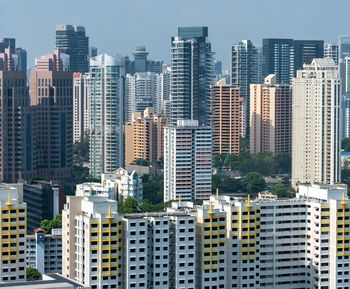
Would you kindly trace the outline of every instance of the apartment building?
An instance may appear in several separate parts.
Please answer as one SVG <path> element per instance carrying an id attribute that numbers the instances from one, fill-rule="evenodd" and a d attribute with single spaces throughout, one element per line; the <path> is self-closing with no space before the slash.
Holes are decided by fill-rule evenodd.
<path id="1" fill-rule="evenodd" d="M 271 152 L 275 153 L 280 152 L 291 152 L 292 140 L 292 89 L 290 84 L 276 84 L 276 76 L 272 74 L 266 77 L 264 84 L 251 84 L 250 89 L 250 152 L 254 153 Z"/>
<path id="2" fill-rule="evenodd" d="M 26 280 L 26 262 L 25 258 L 26 250 L 26 204 L 19 201 L 19 197 L 16 189 L 5 184 L 0 183 L 0 208 L 1 212 L 0 217 L 0 233 L 1 237 L 0 250 L 0 282 L 17 282 Z"/>
<path id="3" fill-rule="evenodd" d="M 26 262 L 28 267 L 35 268 L 42 274 L 53 273 L 62 273 L 62 229 L 53 229 L 48 235 L 42 228 L 38 228 L 34 230 L 34 235 L 28 235 L 27 239 Z"/>

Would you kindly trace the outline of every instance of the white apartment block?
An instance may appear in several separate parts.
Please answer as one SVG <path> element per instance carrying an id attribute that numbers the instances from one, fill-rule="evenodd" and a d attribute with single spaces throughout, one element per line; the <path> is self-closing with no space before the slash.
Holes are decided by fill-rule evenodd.
<path id="1" fill-rule="evenodd" d="M 329 184 L 340 183 L 340 129 L 341 109 L 340 80 L 337 64 L 336 66 L 331 58 L 326 59 L 314 59 L 310 65 L 304 65 L 303 70 L 299 70 L 296 77 L 293 81 L 293 98 L 292 121 L 292 183 L 295 188 L 298 183 L 310 183 L 315 182 Z"/>
<path id="2" fill-rule="evenodd" d="M 51 234 L 45 234 L 45 230 L 39 228 L 34 231 L 35 235 L 27 235 L 27 243 L 26 258 L 28 267 L 36 268 L 39 272 L 43 274 L 54 273 L 62 273 L 62 229 L 52 229 Z"/>
<path id="3" fill-rule="evenodd" d="M 73 76 L 73 142 L 79 142 L 84 138 L 85 134 L 89 132 L 90 110 L 90 104 L 89 100 L 90 90 L 90 74 L 74 73 Z"/>
<path id="4" fill-rule="evenodd" d="M 26 280 L 26 262 L 25 258 L 26 254 L 26 204 L 19 201 L 19 197 L 16 189 L 5 184 L 0 184 L 0 252 L 0 282 L 17 282 Z"/>
<path id="5" fill-rule="evenodd" d="M 162 73 L 158 74 L 153 72 L 135 73 L 134 75 L 128 74 L 125 77 L 125 121 L 132 121 L 132 113 L 137 112 L 143 112 L 146 108 L 150 107 L 154 107 L 155 113 L 160 116 L 165 114 L 164 102 L 170 98 L 170 69 L 166 68 Z"/>
<path id="6" fill-rule="evenodd" d="M 128 197 L 132 197 L 139 201 L 143 200 L 143 191 L 142 180 L 140 176 L 134 171 L 130 174 L 122 168 L 118 168 L 114 173 L 101 175 L 101 183 L 93 182 L 89 182 L 76 185 L 76 196 L 98 196 L 108 198 L 114 200 L 121 200 Z"/>
<path id="7" fill-rule="evenodd" d="M 101 173 L 111 173 L 122 165 L 124 158 L 123 147 L 124 149 L 123 136 L 123 123 L 124 103 L 122 77 L 124 74 L 124 61 L 108 55 L 104 54 L 90 59 L 90 67 L 91 81 L 89 98 L 90 116 L 90 174 L 95 177 L 100 177 Z"/>
<path id="8" fill-rule="evenodd" d="M 284 289 L 342 289 L 349 288 L 350 272 L 350 201 L 346 196 L 347 188 L 343 185 L 300 185 L 296 198 L 286 199 L 279 199 L 269 194 L 261 194 L 255 199 L 230 196 L 212 196 L 200 206 L 195 206 L 190 202 L 181 201 L 174 203 L 166 212 L 118 215 L 115 202 L 103 197 L 68 197 L 68 202 L 63 213 L 63 274 L 91 288 L 126 288 L 227 289 L 232 288 L 269 289 L 273 288 Z"/>
<path id="9" fill-rule="evenodd" d="M 122 168 L 118 168 L 117 170 L 110 174 L 102 174 L 101 178 L 101 182 L 104 187 L 113 188 L 116 190 L 116 195 L 118 196 L 118 200 L 124 199 L 128 197 L 132 197 L 139 201 L 143 200 L 143 189 L 142 180 L 138 173 L 134 169 L 129 175 L 128 171 Z"/>
<path id="10" fill-rule="evenodd" d="M 177 120 L 177 126 L 165 127 L 164 134 L 164 201 L 175 200 L 180 198 L 184 201 L 190 201 L 196 199 L 207 199 L 210 197 L 212 188 L 211 178 L 212 172 L 212 128 L 204 126 L 199 126 L 197 120 Z"/>
<path id="11" fill-rule="evenodd" d="M 119 216 L 117 212 L 117 202 L 103 197 L 95 196 L 91 197 L 71 196 L 67 198 L 67 202 L 62 213 L 63 228 L 63 246 L 62 274 L 79 282 L 92 289 L 121 288 L 120 274 L 120 261 L 121 255 L 120 251 L 121 241 L 121 224 Z"/>

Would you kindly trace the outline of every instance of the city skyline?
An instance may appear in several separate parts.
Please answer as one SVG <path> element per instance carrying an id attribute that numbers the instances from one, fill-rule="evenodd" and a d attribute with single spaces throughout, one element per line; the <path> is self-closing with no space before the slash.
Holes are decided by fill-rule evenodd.
<path id="1" fill-rule="evenodd" d="M 255 0 L 248 2 L 240 1 L 216 3 L 216 7 L 222 7 L 225 3 L 225 9 L 220 9 L 220 17 L 210 17 L 214 4 L 208 0 L 185 2 L 180 1 L 176 6 L 169 7 L 168 3 L 160 1 L 146 2 L 134 0 L 123 3 L 123 13 L 117 11 L 121 4 L 107 0 L 104 4 L 112 9 L 103 9 L 104 17 L 99 17 L 99 21 L 95 22 L 95 9 L 85 6 L 86 9 L 81 10 L 82 0 L 71 2 L 65 0 L 61 1 L 59 6 L 55 6 L 55 13 L 50 13 L 52 7 L 42 0 L 36 1 L 36 6 L 31 3 L 16 0 L 9 2 L 0 1 L 0 9 L 3 13 L 0 28 L 0 36 L 17 38 L 19 47 L 25 47 L 28 52 L 28 67 L 33 68 L 35 58 L 53 50 L 55 43 L 55 27 L 59 24 L 66 24 L 81 25 L 86 27 L 86 32 L 90 39 L 90 45 L 98 48 L 100 53 L 130 55 L 136 46 L 145 45 L 150 54 L 150 59 L 160 59 L 170 64 L 170 49 L 169 44 L 171 36 L 176 35 L 177 27 L 182 26 L 209 26 L 209 40 L 212 44 L 216 60 L 222 60 L 224 69 L 229 70 L 230 47 L 243 39 L 251 39 L 255 45 L 261 46 L 263 38 L 268 38 L 323 39 L 327 42 L 336 43 L 339 35 L 348 33 L 342 21 L 346 16 L 346 7 L 350 8 L 350 3 L 343 3 L 342 9 L 338 9 L 337 16 L 330 21 L 323 21 L 330 16 L 328 9 L 322 5 L 317 6 L 297 0 L 288 9 L 287 15 L 277 0 L 271 0 L 263 2 Z M 266 7 L 271 8 L 272 16 L 267 18 L 265 13 L 261 13 Z M 16 14 L 19 21 L 13 21 L 12 16 Z M 71 9 L 65 8 L 67 3 Z M 125 27 L 129 28 L 125 34 Z M 30 31 L 37 31 L 33 35 Z M 227 36 L 222 37 L 224 31 Z M 85 13 L 76 13 L 83 10 Z M 142 29 L 139 28 L 142 21 Z M 40 7 L 40 18 L 38 13 Z"/>

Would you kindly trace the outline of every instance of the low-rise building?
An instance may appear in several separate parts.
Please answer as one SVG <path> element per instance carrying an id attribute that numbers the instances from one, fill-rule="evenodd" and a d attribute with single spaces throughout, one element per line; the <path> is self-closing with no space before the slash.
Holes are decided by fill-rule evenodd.
<path id="1" fill-rule="evenodd" d="M 62 273 L 62 229 L 52 229 L 51 234 L 46 234 L 44 229 L 38 228 L 34 230 L 34 235 L 27 235 L 27 248 L 26 252 L 27 266 L 32 268 L 36 268 L 39 272 L 43 274 L 52 273 Z"/>

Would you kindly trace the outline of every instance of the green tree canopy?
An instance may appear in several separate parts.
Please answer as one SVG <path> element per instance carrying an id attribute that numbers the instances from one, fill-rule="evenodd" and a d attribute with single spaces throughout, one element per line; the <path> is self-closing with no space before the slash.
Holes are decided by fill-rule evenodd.
<path id="1" fill-rule="evenodd" d="M 47 234 L 50 234 L 52 230 L 52 229 L 61 228 L 62 228 L 62 216 L 59 214 L 55 216 L 54 219 L 50 220 L 45 219 L 41 221 L 40 226 L 40 228 L 44 229 Z"/>
<path id="2" fill-rule="evenodd" d="M 271 192 L 277 195 L 278 197 L 283 198 L 288 197 L 289 195 L 288 186 L 287 186 L 284 184 L 276 184 L 271 187 Z"/>
<path id="3" fill-rule="evenodd" d="M 266 189 L 266 183 L 263 177 L 260 173 L 256 172 L 250 172 L 244 177 L 243 182 L 246 192 L 252 194 L 256 194 Z"/>
<path id="4" fill-rule="evenodd" d="M 36 268 L 28 267 L 27 267 L 26 271 L 27 277 L 26 281 L 33 281 L 40 280 L 42 279 L 42 275 Z"/>
<path id="5" fill-rule="evenodd" d="M 118 210 L 120 213 L 127 214 L 135 213 L 139 212 L 139 205 L 137 201 L 137 200 L 132 197 L 128 197 L 118 203 Z"/>

